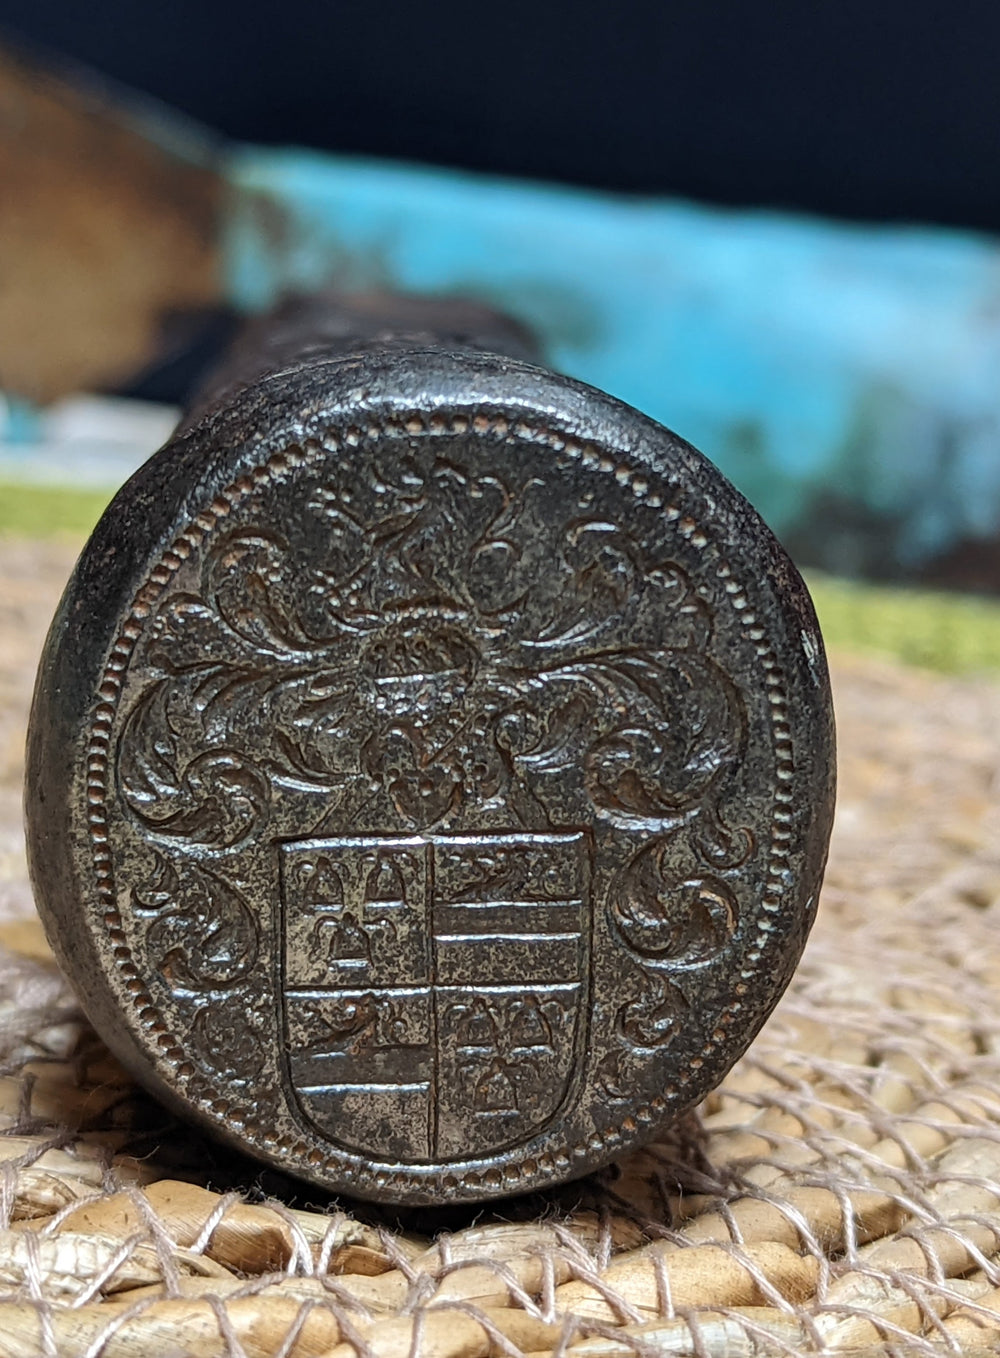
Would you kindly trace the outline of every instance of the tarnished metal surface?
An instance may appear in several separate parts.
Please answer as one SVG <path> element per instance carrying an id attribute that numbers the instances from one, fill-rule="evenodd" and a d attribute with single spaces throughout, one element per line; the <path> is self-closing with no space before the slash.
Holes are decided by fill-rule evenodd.
<path id="1" fill-rule="evenodd" d="M 411 1203 L 490 1197 L 578 1175 L 651 1136 L 711 1088 L 754 1036 L 792 973 L 814 913 L 833 809 L 833 730 L 823 649 L 805 588 L 768 530 L 711 465 L 668 431 L 613 399 L 526 362 L 527 336 L 478 307 L 372 299 L 307 304 L 259 330 L 171 443 L 118 495 L 86 550 L 55 621 L 39 675 L 28 756 L 30 866 L 52 941 L 103 1036 L 145 1081 L 223 1136 L 313 1182 L 359 1195 Z"/>

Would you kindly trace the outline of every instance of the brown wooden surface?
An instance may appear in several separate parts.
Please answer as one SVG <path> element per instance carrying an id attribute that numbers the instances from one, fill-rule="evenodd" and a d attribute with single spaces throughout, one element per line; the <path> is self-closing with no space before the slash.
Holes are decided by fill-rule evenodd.
<path id="1" fill-rule="evenodd" d="M 96 93 L 51 75 L 0 48 L 0 389 L 45 403 L 71 391 L 109 387 L 139 371 L 153 355 L 160 326 L 167 313 L 211 305 L 220 295 L 217 236 L 220 184 L 215 173 L 162 150 L 132 127 L 126 115 Z"/>

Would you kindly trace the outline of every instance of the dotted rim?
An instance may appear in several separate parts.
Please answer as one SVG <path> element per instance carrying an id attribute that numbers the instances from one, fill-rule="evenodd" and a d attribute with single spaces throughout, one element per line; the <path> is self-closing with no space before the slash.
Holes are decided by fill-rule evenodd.
<path id="1" fill-rule="evenodd" d="M 727 1036 L 757 970 L 784 896 L 786 864 L 792 839 L 794 763 L 787 694 L 777 657 L 729 564 L 720 558 L 716 573 L 763 668 L 771 715 L 776 778 L 765 891 L 750 946 L 733 992 L 700 1054 L 692 1057 L 670 1086 L 622 1120 L 561 1151 L 510 1157 L 502 1166 L 480 1170 L 442 1167 L 380 1168 L 347 1151 L 328 1153 L 291 1136 L 270 1132 L 255 1120 L 253 1109 L 190 1088 L 198 1075 L 175 1034 L 171 1033 L 144 982 L 129 945 L 116 899 L 107 812 L 111 736 L 126 671 L 144 624 L 175 573 L 249 494 L 288 472 L 369 440 L 474 434 L 543 445 L 585 467 L 608 474 L 650 508 L 658 509 L 699 552 L 713 545 L 707 533 L 650 487 L 650 475 L 601 450 L 594 441 L 489 413 L 429 415 L 414 413 L 328 431 L 276 450 L 249 472 L 235 477 L 188 525 L 164 552 L 134 596 L 129 615 L 112 646 L 99 685 L 87 752 L 88 827 L 97 892 L 112 956 L 146 1041 L 147 1059 L 157 1060 L 150 1049 L 154 1044 L 193 1106 L 267 1158 L 296 1161 L 306 1178 L 369 1189 L 384 1197 L 398 1189 L 424 1201 L 435 1187 L 496 1195 L 519 1191 L 573 1173 L 574 1161 L 600 1162 L 632 1141 L 641 1126 L 655 1123 Z"/>

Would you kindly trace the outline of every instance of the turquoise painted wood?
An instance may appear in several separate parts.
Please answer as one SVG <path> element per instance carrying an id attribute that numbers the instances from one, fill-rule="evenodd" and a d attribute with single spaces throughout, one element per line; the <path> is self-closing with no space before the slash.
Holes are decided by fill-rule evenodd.
<path id="1" fill-rule="evenodd" d="M 631 200 L 574 190 L 308 153 L 240 148 L 229 159 L 230 203 L 224 237 L 229 293 L 245 311 L 262 309 L 288 288 L 379 287 L 470 293 L 495 302 L 537 328 L 552 364 L 623 398 L 670 426 L 708 453 L 751 499 L 800 559 L 841 571 L 893 575 L 931 571 L 963 544 L 991 548 L 1000 520 L 1000 245 L 986 238 L 939 229 L 862 227 L 760 212 L 726 212 L 678 202 Z"/>

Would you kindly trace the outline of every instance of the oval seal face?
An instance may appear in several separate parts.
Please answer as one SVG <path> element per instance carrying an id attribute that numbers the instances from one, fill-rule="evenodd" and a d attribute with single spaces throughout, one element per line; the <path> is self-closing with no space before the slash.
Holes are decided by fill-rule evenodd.
<path id="1" fill-rule="evenodd" d="M 720 1079 L 772 1009 L 803 948 L 823 868 L 832 802 L 832 723 L 822 648 L 801 582 L 752 510 L 705 460 L 660 427 L 596 392 L 523 365 L 399 354 L 273 381 L 265 421 L 250 396 L 165 449 L 117 499 L 87 550 L 52 630 L 33 715 L 28 800 L 33 873 L 51 936 L 96 1025 L 144 1081 L 243 1147 L 327 1188 L 410 1203 L 485 1198 L 580 1174 L 651 1136 Z"/>

